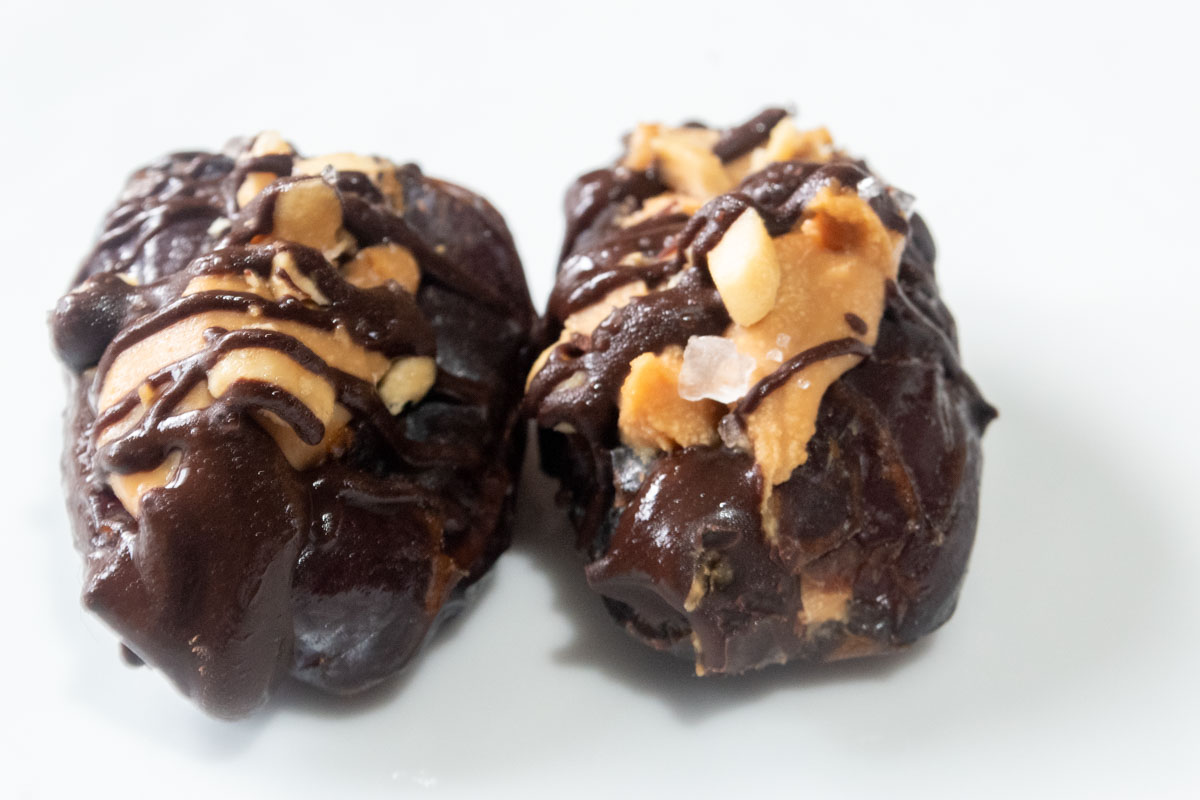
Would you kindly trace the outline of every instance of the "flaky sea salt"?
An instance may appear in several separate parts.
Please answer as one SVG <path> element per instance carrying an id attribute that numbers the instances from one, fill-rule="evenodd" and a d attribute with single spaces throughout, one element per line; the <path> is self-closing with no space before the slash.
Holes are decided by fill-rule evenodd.
<path id="1" fill-rule="evenodd" d="M 775 348 L 768 351 L 765 355 L 766 359 L 780 364 L 783 360 L 783 354 L 781 350 L 777 348 Z"/>
<path id="2" fill-rule="evenodd" d="M 776 346 L 781 349 L 787 348 L 790 343 L 791 337 L 785 333 L 779 333 L 776 338 Z"/>
<path id="3" fill-rule="evenodd" d="M 886 190 L 886 186 L 873 175 L 869 175 L 858 182 L 855 188 L 860 197 L 866 200 L 872 199 L 880 195 Z"/>
<path id="4" fill-rule="evenodd" d="M 916 202 L 915 196 L 893 187 L 889 191 L 889 193 L 896 204 L 904 215 L 909 216 Z"/>
<path id="5" fill-rule="evenodd" d="M 749 388 L 751 374 L 755 366 L 754 359 L 738 352 L 736 345 L 733 341 L 719 336 L 694 336 L 689 338 L 685 350 L 678 386 L 679 395 L 686 400 L 693 401 L 711 399 L 724 403 L 732 402 L 742 397 Z"/>

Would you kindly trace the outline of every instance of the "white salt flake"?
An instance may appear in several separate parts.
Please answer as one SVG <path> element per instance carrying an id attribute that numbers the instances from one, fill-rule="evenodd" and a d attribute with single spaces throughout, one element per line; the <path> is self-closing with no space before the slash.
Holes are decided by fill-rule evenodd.
<path id="1" fill-rule="evenodd" d="M 736 345 L 733 341 L 719 336 L 692 336 L 687 343 L 679 379 L 679 395 L 686 400 L 693 401 L 711 399 L 724 403 L 732 402 L 742 397 L 749 388 L 751 374 L 755 366 L 754 359 L 738 352 Z"/>
<path id="2" fill-rule="evenodd" d="M 886 187 L 883 183 L 873 176 L 869 176 L 857 182 L 856 189 L 859 196 L 868 201 L 880 195 L 886 191 Z"/>
<path id="3" fill-rule="evenodd" d="M 893 200 L 905 216 L 909 216 L 916 202 L 915 196 L 901 190 L 892 187 L 889 192 Z"/>
<path id="4" fill-rule="evenodd" d="M 777 348 L 768 351 L 765 355 L 766 359 L 780 364 L 783 360 L 783 354 L 781 350 Z"/>
<path id="5" fill-rule="evenodd" d="M 811 382 L 806 378 L 800 378 L 797 384 L 798 388 L 804 390 L 810 388 Z"/>
<path id="6" fill-rule="evenodd" d="M 790 335 L 783 333 L 779 333 L 776 338 L 776 344 L 779 349 L 787 348 L 791 339 Z"/>

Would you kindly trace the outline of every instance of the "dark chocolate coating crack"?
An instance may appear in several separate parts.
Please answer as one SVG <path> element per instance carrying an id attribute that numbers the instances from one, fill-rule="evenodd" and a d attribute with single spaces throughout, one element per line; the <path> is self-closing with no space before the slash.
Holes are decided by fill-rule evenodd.
<path id="1" fill-rule="evenodd" d="M 414 165 L 395 168 L 391 200 L 363 172 L 327 170 L 320 178 L 290 178 L 297 156 L 250 156 L 248 142 L 229 155 L 181 152 L 135 173 L 105 224 L 99 242 L 51 317 L 55 348 L 72 375 L 63 467 L 76 544 L 87 560 L 83 602 L 117 632 L 132 655 L 164 673 L 210 713 L 231 718 L 254 711 L 287 674 L 332 692 L 354 692 L 375 684 L 408 664 L 439 620 L 460 607 L 466 589 L 483 575 L 509 542 L 515 483 L 524 441 L 517 414 L 535 318 L 512 239 L 497 211 L 465 189 L 425 177 Z M 432 387 L 397 415 L 389 410 L 373 382 L 314 351 L 314 343 L 275 329 L 210 327 L 199 350 L 147 376 L 143 386 L 99 408 L 108 373 L 132 349 L 204 315 L 293 326 L 385 363 L 413 356 L 437 359 Z M 198 408 L 189 398 L 219 364 L 237 353 L 273 352 L 327 385 L 350 419 L 325 458 L 298 470 L 260 420 L 267 413 L 307 447 L 320 443 L 328 428 L 306 403 L 269 381 L 243 379 Z M 334 190 L 352 246 L 331 262 L 318 250 L 271 236 L 276 200 L 298 180 L 322 180 Z M 353 254 L 376 245 L 405 247 L 419 266 L 420 285 L 414 296 L 393 281 L 360 288 L 342 274 Z M 145 491 L 136 514 L 114 495 L 109 479 L 153 469 L 172 456 L 179 460 L 168 483 Z M 295 270 L 278 278 L 297 296 L 275 296 L 237 288 L 188 290 L 194 280 L 269 281 L 277 258 L 288 258 Z M 267 172 L 278 178 L 240 210 L 236 194 L 249 174 Z M 305 302 L 300 286 L 314 287 L 322 302 Z"/>
<path id="2" fill-rule="evenodd" d="M 644 280 L 650 292 L 613 311 L 590 335 L 573 335 L 558 343 L 531 381 L 525 406 L 541 427 L 542 466 L 561 480 L 581 548 L 588 554 L 587 578 L 615 619 L 646 644 L 695 660 L 699 673 L 738 673 L 793 659 L 827 660 L 898 650 L 943 624 L 954 608 L 976 530 L 982 431 L 995 415 L 959 364 L 954 321 L 937 295 L 932 238 L 920 216 L 907 216 L 864 163 L 836 155 L 827 163 L 782 160 L 748 176 L 732 192 L 714 198 L 693 215 L 664 212 L 626 227 L 620 221 L 664 188 L 654 166 L 640 173 L 623 166 L 585 174 L 568 192 L 567 240 L 548 312 L 547 344 L 558 336 L 566 319 L 622 285 Z M 856 314 L 845 314 L 846 336 L 800 352 L 752 387 L 732 409 L 731 420 L 743 420 L 773 391 L 811 363 L 847 354 L 863 357 L 824 394 L 806 462 L 768 493 L 752 455 L 726 444 L 687 447 L 646 457 L 623 445 L 618 432 L 618 396 L 633 357 L 724 331 L 730 322 L 707 271 L 705 258 L 745 208 L 757 210 L 772 237 L 788 233 L 804 216 L 806 204 L 828 184 L 855 188 L 887 228 L 907 237 L 896 281 L 887 284 L 885 308 L 873 349 L 860 340 L 868 323 Z M 763 144 L 783 113 L 772 110 L 721 134 L 714 152 L 726 163 Z M 632 251 L 642 258 L 618 263 Z"/>

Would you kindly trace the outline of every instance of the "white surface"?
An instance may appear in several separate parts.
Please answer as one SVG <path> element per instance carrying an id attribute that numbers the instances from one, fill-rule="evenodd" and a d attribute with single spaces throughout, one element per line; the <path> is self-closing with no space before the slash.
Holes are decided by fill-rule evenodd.
<path id="1" fill-rule="evenodd" d="M 472 12 L 440 4 L 229 5 L 155 3 L 141 9 L 8 1 L 0 8 L 1 210 L 8 295 L 3 321 L 7 452 L 0 462 L 6 527 L 0 595 L 8 641 L 1 674 L 0 795 L 9 796 L 261 796 L 500 796 L 857 797 L 998 797 L 1197 796 L 1200 541 L 1196 522 L 1197 274 L 1197 58 L 1189 3 L 1023 3 L 699 3 L 668 13 L 609 3 L 522 12 L 509 2 Z M 772 671 L 740 680 L 696 682 L 683 665 L 644 651 L 612 626 L 583 585 L 541 478 L 529 479 L 519 539 L 475 607 L 441 636 L 404 679 L 361 700 L 340 704 L 288 689 L 266 713 L 239 725 L 206 720 L 152 673 L 123 667 L 113 638 L 78 608 L 79 559 L 71 550 L 57 479 L 61 378 L 49 352 L 43 318 L 87 248 L 100 217 L 133 167 L 168 149 L 218 146 L 230 135 L 275 126 L 309 152 L 354 149 L 408 159 L 488 194 L 513 226 L 537 301 L 545 300 L 561 231 L 560 196 L 572 176 L 616 155 L 619 135 L 638 119 L 737 121 L 771 102 L 796 102 L 805 122 L 824 123 L 896 184 L 914 193 L 938 240 L 943 291 L 959 320 L 967 365 L 1002 415 L 987 436 L 981 530 L 961 604 L 951 624 L 908 655 L 886 661 Z"/>

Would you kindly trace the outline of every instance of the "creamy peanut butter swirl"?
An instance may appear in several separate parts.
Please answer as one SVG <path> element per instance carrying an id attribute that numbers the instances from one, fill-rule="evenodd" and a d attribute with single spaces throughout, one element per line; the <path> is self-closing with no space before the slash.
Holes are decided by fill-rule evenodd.
<path id="1" fill-rule="evenodd" d="M 379 414 L 378 405 L 394 414 L 423 397 L 436 379 L 433 334 L 413 300 L 421 276 L 412 252 L 395 242 L 364 246 L 344 227 L 342 197 L 331 177 L 337 168 L 358 168 L 389 197 L 396 193 L 395 167 L 382 160 L 341 156 L 296 161 L 289 177 L 263 171 L 247 172 L 237 192 L 239 228 L 212 255 L 143 291 L 175 296 L 116 335 L 96 372 L 96 440 L 112 467 L 107 480 L 121 503 L 136 517 L 145 492 L 170 483 L 179 463 L 178 449 L 163 432 L 237 409 L 269 432 L 293 469 L 306 470 L 349 445 L 347 427 L 353 416 Z M 293 153 L 278 137 L 263 134 L 248 151 L 252 157 Z"/>
<path id="2" fill-rule="evenodd" d="M 611 225 L 623 232 L 566 264 L 552 303 L 552 314 L 562 316 L 562 334 L 536 363 L 530 381 L 535 393 L 571 391 L 570 355 L 573 341 L 587 339 L 628 304 L 687 287 L 715 289 L 726 320 L 708 303 L 709 331 L 663 347 L 652 341 L 627 361 L 616 401 L 620 441 L 652 458 L 656 452 L 721 442 L 752 452 L 769 488 L 786 480 L 805 459 L 823 394 L 838 377 L 859 362 L 874 343 L 888 283 L 895 279 L 905 239 L 905 215 L 876 178 L 838 154 L 826 129 L 800 131 L 789 116 L 773 110 L 725 134 L 708 128 L 639 125 L 631 135 L 617 177 L 648 184 L 638 204 L 617 211 Z"/>

